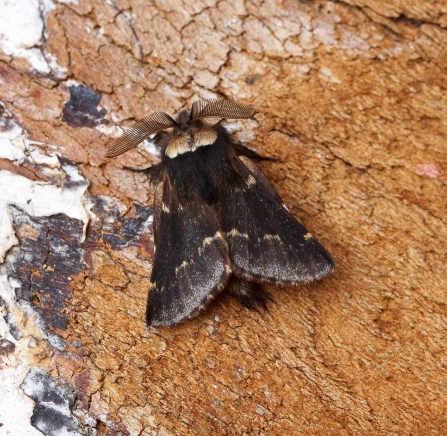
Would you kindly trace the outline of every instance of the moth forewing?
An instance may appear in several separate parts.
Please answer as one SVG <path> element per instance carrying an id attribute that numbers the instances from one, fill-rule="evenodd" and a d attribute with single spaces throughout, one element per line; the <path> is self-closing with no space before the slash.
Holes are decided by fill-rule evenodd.
<path id="1" fill-rule="evenodd" d="M 331 256 L 315 238 L 309 237 L 309 233 L 283 206 L 282 202 L 276 192 L 256 165 L 250 162 L 251 172 L 245 163 L 249 159 L 234 157 L 233 162 L 234 166 L 245 183 L 244 187 L 236 191 L 220 202 L 219 219 L 228 243 L 234 274 L 242 279 L 251 280 L 262 283 L 294 284 L 314 281 L 323 277 L 332 271 L 334 266 Z"/>
<path id="2" fill-rule="evenodd" d="M 202 201 L 182 203 L 173 184 L 166 176 L 164 180 L 157 188 L 155 198 L 154 233 L 155 253 L 146 313 L 147 324 L 159 327 L 173 325 L 189 317 L 193 316 L 223 290 L 231 274 L 231 268 L 228 253 L 228 246 L 220 230 L 216 216 L 211 207 Z"/>
<path id="3" fill-rule="evenodd" d="M 256 182 L 260 183 L 268 192 L 279 204 L 283 204 L 282 199 L 273 187 L 269 182 L 258 166 L 251 160 L 245 156 L 240 156 L 239 158 L 245 166 L 249 171 Z M 247 179 L 250 177 L 248 175 Z"/>

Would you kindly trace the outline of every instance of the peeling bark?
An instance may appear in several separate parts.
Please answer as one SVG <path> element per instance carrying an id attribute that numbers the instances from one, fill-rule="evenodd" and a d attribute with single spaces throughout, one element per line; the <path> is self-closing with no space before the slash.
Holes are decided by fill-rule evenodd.
<path id="1" fill-rule="evenodd" d="M 335 434 L 422 435 L 447 433 L 446 266 L 447 148 L 446 27 L 447 7 L 443 2 L 355 0 L 335 1 L 193 1 L 89 0 L 51 4 L 26 1 L 23 7 L 35 9 L 20 42 L 0 16 L 0 246 L 5 258 L 0 268 L 0 398 L 11 398 L 12 406 L 45 434 L 150 435 L 242 435 Z M 197 318 L 170 329 L 147 329 L 143 320 L 153 252 L 151 193 L 145 175 L 129 172 L 122 167 L 142 168 L 156 161 L 148 143 L 112 161 L 103 158 L 108 143 L 121 129 L 154 110 L 174 113 L 197 99 L 218 96 L 251 103 L 261 110 L 257 121 L 231 123 L 237 137 L 251 148 L 280 160 L 261 164 L 263 170 L 297 218 L 329 249 L 337 265 L 334 275 L 320 282 L 298 288 L 270 289 L 274 297 L 267 313 L 249 312 L 225 294 Z M 38 434 L 5 418 L 6 406 L 0 403 L 0 428 L 13 434 Z M 45 415 L 59 407 L 60 426 L 46 427 Z M 37 392 L 28 386 L 37 377 L 48 389 Z M 55 400 L 49 405 L 42 399 L 46 392 Z"/>

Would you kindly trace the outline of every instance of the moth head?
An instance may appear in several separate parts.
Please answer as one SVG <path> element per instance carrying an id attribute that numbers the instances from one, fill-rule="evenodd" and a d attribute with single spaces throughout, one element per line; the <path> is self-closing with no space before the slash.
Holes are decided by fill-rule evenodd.
<path id="1" fill-rule="evenodd" d="M 190 119 L 189 111 L 185 110 L 182 110 L 177 116 L 175 121 L 177 125 L 174 129 L 174 135 L 179 135 L 189 130 L 190 130 L 191 126 Z"/>
<path id="2" fill-rule="evenodd" d="M 168 157 L 174 158 L 187 152 L 195 151 L 197 148 L 214 144 L 217 139 L 217 132 L 212 125 L 205 122 L 206 119 L 214 118 L 252 118 L 258 111 L 249 106 L 238 103 L 231 100 L 224 100 L 214 99 L 212 100 L 200 100 L 193 103 L 191 110 L 188 112 L 184 110 L 179 113 L 176 119 L 177 127 L 174 128 L 174 136 L 168 145 L 165 152 Z"/>
<path id="3" fill-rule="evenodd" d="M 224 118 L 239 119 L 252 118 L 258 111 L 250 106 L 224 99 L 212 99 L 208 100 L 199 100 L 192 104 L 191 111 L 183 110 L 177 115 L 175 120 L 165 113 L 159 112 L 152 113 L 136 123 L 112 144 L 105 157 L 115 157 L 133 148 L 153 134 L 173 127 L 172 139 L 168 142 L 166 135 L 160 136 L 160 147 L 168 157 L 173 158 L 179 155 L 196 149 L 200 147 L 214 144 L 217 138 L 217 132 L 210 124 L 206 124 L 204 119 L 217 118 Z"/>

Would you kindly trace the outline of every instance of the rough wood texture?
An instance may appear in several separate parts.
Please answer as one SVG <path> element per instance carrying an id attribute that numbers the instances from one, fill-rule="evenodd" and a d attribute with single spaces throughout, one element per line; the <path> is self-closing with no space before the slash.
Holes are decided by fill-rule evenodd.
<path id="1" fill-rule="evenodd" d="M 81 0 L 77 3 L 57 4 L 46 20 L 44 53 L 53 55 L 66 71 L 56 75 L 33 75 L 25 60 L 1 54 L 0 96 L 15 119 L 35 141 L 58 145 L 63 156 L 76 164 L 90 183 L 89 194 L 114 197 L 120 204 L 115 220 L 93 223 L 83 247 L 87 266 L 71 282 L 72 301 L 66 300 L 67 329 L 56 330 L 67 341 L 83 345 L 52 353 L 53 373 L 77 388 L 77 415 L 85 428 L 92 427 L 101 435 L 296 435 L 432 435 L 447 434 L 446 351 L 447 279 L 446 247 L 447 95 L 446 79 L 447 2 L 355 0 L 339 2 L 185 0 L 181 5 L 174 1 L 120 0 L 113 2 Z M 336 273 L 321 282 L 300 288 L 276 289 L 267 314 L 251 313 L 224 295 L 202 315 L 175 328 L 148 330 L 143 321 L 153 248 L 147 213 L 133 205 L 150 205 L 153 199 L 145 176 L 123 170 L 122 166 L 143 167 L 154 160 L 140 148 L 113 160 L 102 159 L 109 141 L 103 119 L 126 126 L 155 109 L 172 113 L 200 98 L 217 95 L 252 103 L 261 110 L 256 122 L 236 123 L 239 137 L 260 153 L 282 159 L 261 166 L 297 218 L 329 249 L 336 263 Z M 92 88 L 102 99 L 89 127 L 74 122 L 66 105 L 70 98 L 68 78 Z M 38 171 L 0 161 L 0 167 L 40 180 Z"/>

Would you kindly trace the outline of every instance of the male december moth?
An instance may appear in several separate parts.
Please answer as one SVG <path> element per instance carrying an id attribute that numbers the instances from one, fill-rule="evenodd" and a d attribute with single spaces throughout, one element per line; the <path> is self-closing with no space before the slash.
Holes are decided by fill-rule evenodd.
<path id="1" fill-rule="evenodd" d="M 155 252 L 147 303 L 146 318 L 148 324 L 156 327 L 171 326 L 195 316 L 225 288 L 244 305 L 250 309 L 265 305 L 269 296 L 262 284 L 293 285 L 315 281 L 329 274 L 334 268 L 333 260 L 325 248 L 291 215 L 279 196 L 254 161 L 269 160 L 237 142 L 221 124 L 206 123 L 205 119 L 251 119 L 258 111 L 249 106 L 229 100 L 199 100 L 194 103 L 190 111 L 182 110 L 175 119 L 162 112 L 152 113 L 136 123 L 112 144 L 105 157 L 114 157 L 126 152 L 154 134 L 153 142 L 161 153 L 161 162 L 141 171 L 146 173 L 155 188 L 154 201 L 154 240 Z"/>

